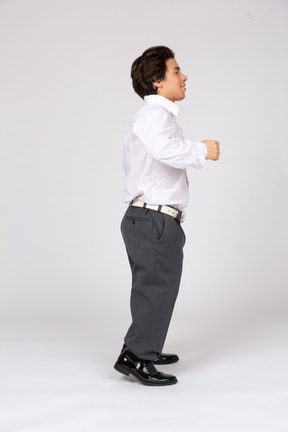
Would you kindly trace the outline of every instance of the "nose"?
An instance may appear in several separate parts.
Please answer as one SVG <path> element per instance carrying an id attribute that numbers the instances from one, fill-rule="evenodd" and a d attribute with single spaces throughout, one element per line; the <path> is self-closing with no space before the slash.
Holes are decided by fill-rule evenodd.
<path id="1" fill-rule="evenodd" d="M 189 78 L 182 73 L 182 80 L 185 81 Z"/>

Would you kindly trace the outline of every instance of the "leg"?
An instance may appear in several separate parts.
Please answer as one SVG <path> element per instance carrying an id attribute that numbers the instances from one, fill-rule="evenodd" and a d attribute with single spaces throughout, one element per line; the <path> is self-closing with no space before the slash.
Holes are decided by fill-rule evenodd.
<path id="1" fill-rule="evenodd" d="M 163 347 L 173 311 L 179 288 L 182 269 L 184 237 L 182 229 L 172 217 L 150 210 L 133 207 L 129 207 L 122 221 L 121 230 L 126 247 L 132 274 L 131 306 L 132 322 L 125 338 L 125 343 L 130 351 L 140 358 L 149 360 L 156 361 Z"/>

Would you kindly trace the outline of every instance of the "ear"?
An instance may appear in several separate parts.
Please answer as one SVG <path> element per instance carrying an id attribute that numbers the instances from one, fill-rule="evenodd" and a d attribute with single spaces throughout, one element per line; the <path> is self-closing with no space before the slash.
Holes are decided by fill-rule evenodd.
<path id="1" fill-rule="evenodd" d="M 152 84 L 153 84 L 153 86 L 157 89 L 162 88 L 163 84 L 163 80 L 161 80 L 157 79 L 159 80 L 154 80 Z"/>

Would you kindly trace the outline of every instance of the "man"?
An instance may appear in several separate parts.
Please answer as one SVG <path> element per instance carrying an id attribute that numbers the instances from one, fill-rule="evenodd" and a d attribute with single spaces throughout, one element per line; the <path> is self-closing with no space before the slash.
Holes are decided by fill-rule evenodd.
<path id="1" fill-rule="evenodd" d="M 125 244 L 132 273 L 131 305 L 132 323 L 124 339 L 124 345 L 114 368 L 127 376 L 131 374 L 143 384 L 153 386 L 171 385 L 177 382 L 177 377 L 157 371 L 155 365 L 174 363 L 180 359 L 174 354 L 164 354 L 162 351 L 180 284 L 185 236 L 180 224 L 184 221 L 184 212 L 189 200 L 188 182 L 186 168 L 191 166 L 197 169 L 202 168 L 206 159 L 219 160 L 219 143 L 213 139 L 196 143 L 184 138 L 182 130 L 176 121 L 178 106 L 174 103 L 185 98 L 187 76 L 183 74 L 170 49 L 163 46 L 157 46 L 148 49 L 134 61 L 131 70 L 133 88 L 146 104 L 131 118 L 127 131 L 124 154 L 124 167 L 126 178 L 124 201 L 130 204 L 122 221 L 121 230 Z"/>

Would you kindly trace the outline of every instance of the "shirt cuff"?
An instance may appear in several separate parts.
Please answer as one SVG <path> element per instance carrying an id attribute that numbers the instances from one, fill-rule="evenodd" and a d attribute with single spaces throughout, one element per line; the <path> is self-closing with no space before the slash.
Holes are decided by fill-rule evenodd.
<path id="1" fill-rule="evenodd" d="M 206 158 L 208 151 L 206 146 L 205 143 L 201 142 L 203 150 L 204 157 L 206 160 Z"/>

